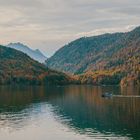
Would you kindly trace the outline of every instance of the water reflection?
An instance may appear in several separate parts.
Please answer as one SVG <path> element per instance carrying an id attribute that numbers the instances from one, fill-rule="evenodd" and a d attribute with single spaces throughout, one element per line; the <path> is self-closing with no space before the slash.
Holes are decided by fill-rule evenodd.
<path id="1" fill-rule="evenodd" d="M 136 139 L 140 139 L 140 98 L 119 98 L 105 99 L 101 97 L 101 94 L 105 92 L 112 92 L 113 94 L 132 95 L 130 94 L 140 95 L 139 88 L 128 87 L 130 88 L 121 89 L 118 87 L 104 87 L 82 86 L 77 86 L 55 87 L 6 87 L 2 86 L 4 87 L 0 87 L 0 129 L 4 129 L 8 128 L 13 130 L 11 131 L 15 131 L 19 129 L 26 129 L 26 127 L 35 124 L 40 126 L 37 127 L 42 127 L 36 120 L 42 121 L 47 121 L 49 115 L 50 118 L 54 117 L 57 122 L 69 128 L 77 134 L 89 136 L 95 138 L 111 138 Z M 48 129 L 45 125 L 44 129 Z"/>

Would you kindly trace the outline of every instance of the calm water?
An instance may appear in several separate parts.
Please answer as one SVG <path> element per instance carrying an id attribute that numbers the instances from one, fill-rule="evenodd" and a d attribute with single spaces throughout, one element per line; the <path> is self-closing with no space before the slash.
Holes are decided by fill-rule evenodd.
<path id="1" fill-rule="evenodd" d="M 140 98 L 136 98 L 114 97 L 111 99 L 105 99 L 101 97 L 101 94 L 105 92 L 111 92 L 116 95 L 129 95 L 133 94 L 136 95 L 140 95 L 140 88 L 133 88 L 121 89 L 118 87 L 104 87 L 82 86 L 49 87 L 13 87 L 1 86 L 0 89 L 0 140 L 92 140 L 96 139 L 107 140 L 130 140 L 128 139 L 140 140 Z"/>

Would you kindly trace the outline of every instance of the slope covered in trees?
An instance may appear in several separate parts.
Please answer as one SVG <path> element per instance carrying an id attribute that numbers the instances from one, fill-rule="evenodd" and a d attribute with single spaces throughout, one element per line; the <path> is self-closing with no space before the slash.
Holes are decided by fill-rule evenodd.
<path id="1" fill-rule="evenodd" d="M 67 84 L 73 82 L 73 79 L 72 79 L 68 76 L 60 72 L 57 72 L 49 69 L 45 66 L 35 61 L 25 54 L 21 52 L 14 49 L 2 46 L 0 46 L 0 84 L 30 84 L 34 85 L 43 84 L 47 85 L 54 84 Z"/>
<path id="2" fill-rule="evenodd" d="M 123 85 L 130 83 L 128 84 L 139 84 L 140 82 L 140 27 L 139 27 L 130 32 L 124 33 L 122 33 L 106 34 L 98 36 L 81 38 L 70 43 L 59 50 L 47 61 L 47 66 L 53 69 L 70 73 L 76 74 L 81 81 L 82 83 L 101 84 L 117 84 L 121 83 Z"/>

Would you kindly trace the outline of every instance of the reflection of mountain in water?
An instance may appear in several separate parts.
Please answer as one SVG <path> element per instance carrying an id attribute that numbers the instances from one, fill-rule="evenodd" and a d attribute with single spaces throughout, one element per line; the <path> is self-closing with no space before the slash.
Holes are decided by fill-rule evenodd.
<path id="1" fill-rule="evenodd" d="M 120 136 L 125 136 L 127 135 L 136 139 L 140 138 L 140 107 L 139 109 L 140 103 L 140 99 L 136 98 L 119 98 L 105 99 L 101 97 L 101 94 L 105 92 L 112 92 L 115 94 L 119 94 L 121 90 L 123 94 L 130 94 L 130 92 L 134 92 L 138 95 L 140 90 L 135 88 L 133 89 L 124 89 L 120 90 L 118 87 L 103 87 L 81 86 L 69 86 L 65 87 L 55 87 L 50 88 L 40 87 L 21 87 L 17 88 L 11 87 L 0 87 L 0 128 L 5 123 L 5 125 L 11 123 L 15 127 L 22 127 L 26 125 L 31 116 L 35 116 L 40 113 L 41 113 L 40 108 L 45 104 L 49 104 L 54 107 L 55 111 L 54 111 L 57 116 L 61 117 L 63 123 L 63 118 L 68 118 L 69 122 L 65 123 L 70 127 L 76 130 L 81 133 L 90 133 L 90 135 L 94 135 L 95 131 L 97 131 L 107 135 L 112 134 Z M 8 123 L 5 122 L 9 121 Z"/>
<path id="2" fill-rule="evenodd" d="M 52 101 L 51 100 L 51 104 L 58 105 L 60 109 L 58 113 L 59 113 L 64 116 L 71 118 L 71 125 L 74 127 L 78 128 L 78 130 L 83 132 L 87 130 L 84 129 L 92 128 L 99 131 L 103 133 L 107 133 L 110 132 L 123 135 L 129 134 L 136 135 L 133 137 L 138 137 L 140 130 L 140 107 L 139 109 L 140 103 L 140 99 L 136 98 L 119 98 L 107 99 L 101 98 L 101 95 L 103 91 L 109 91 L 105 88 L 95 87 L 96 88 L 88 87 L 78 87 L 80 88 L 74 87 L 76 88 L 69 88 L 64 92 L 67 93 L 63 98 Z M 113 90 L 116 91 L 117 93 L 117 88 Z"/>

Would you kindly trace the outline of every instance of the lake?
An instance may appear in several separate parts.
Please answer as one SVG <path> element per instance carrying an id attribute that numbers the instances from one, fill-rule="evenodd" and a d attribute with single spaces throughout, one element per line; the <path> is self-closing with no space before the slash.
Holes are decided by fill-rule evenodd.
<path id="1" fill-rule="evenodd" d="M 96 139 L 105 140 L 140 140 L 140 98 L 136 97 L 125 97 L 131 95 L 140 95 L 140 87 L 134 87 L 122 88 L 115 86 L 101 86 L 103 87 L 95 86 L 83 86 L 60 86 L 54 87 L 32 86 L 20 86 L 16 87 L 10 86 L 0 86 L 0 140 L 92 140 Z M 106 92 L 109 92 L 115 95 L 125 95 L 123 96 L 115 96 L 111 98 L 102 98 L 101 95 Z"/>

